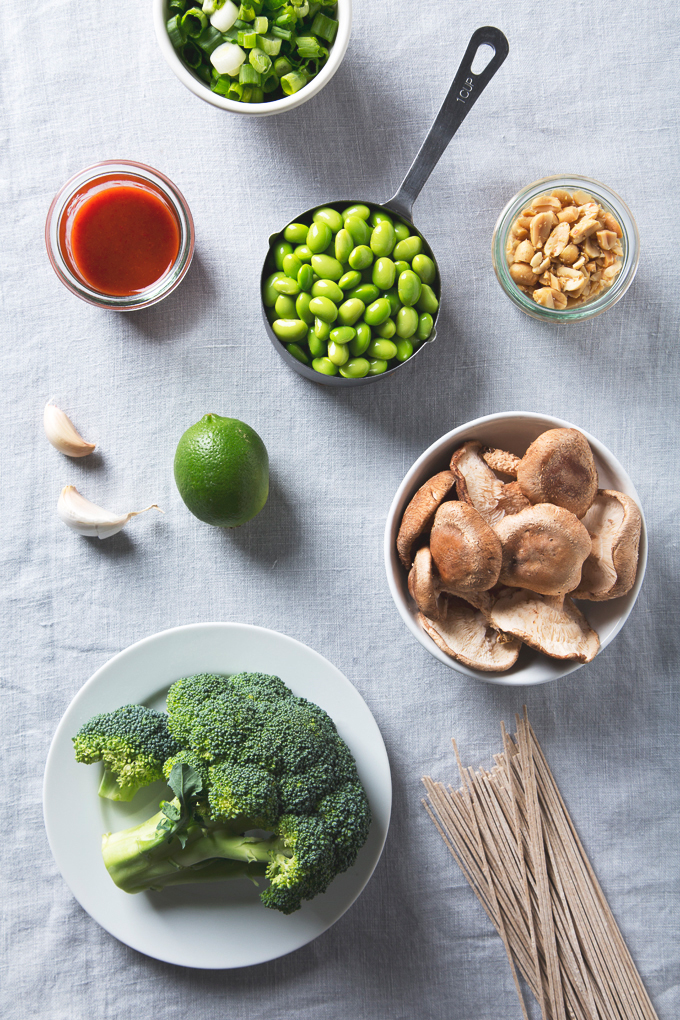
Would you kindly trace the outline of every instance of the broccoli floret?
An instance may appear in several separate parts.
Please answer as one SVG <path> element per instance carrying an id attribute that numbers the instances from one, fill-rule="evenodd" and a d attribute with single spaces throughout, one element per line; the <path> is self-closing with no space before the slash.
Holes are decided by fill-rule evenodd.
<path id="1" fill-rule="evenodd" d="M 104 860 L 114 882 L 130 893 L 171 884 L 266 873 L 270 885 L 260 896 L 265 905 L 288 914 L 300 908 L 302 901 L 324 892 L 334 877 L 352 866 L 369 833 L 370 809 L 351 754 L 328 714 L 307 699 L 296 697 L 276 676 L 242 673 L 230 678 L 206 673 L 176 681 L 168 695 L 168 732 L 177 743 L 162 769 L 176 796 L 172 802 L 162 802 L 159 814 L 136 828 L 104 837 Z"/>
<path id="2" fill-rule="evenodd" d="M 130 801 L 139 789 L 163 778 L 163 762 L 181 749 L 168 730 L 168 719 L 165 714 L 139 705 L 127 705 L 113 711 L 96 715 L 87 722 L 73 739 L 77 761 L 88 764 L 103 761 L 105 770 L 99 789 L 99 796 L 118 801 Z"/>

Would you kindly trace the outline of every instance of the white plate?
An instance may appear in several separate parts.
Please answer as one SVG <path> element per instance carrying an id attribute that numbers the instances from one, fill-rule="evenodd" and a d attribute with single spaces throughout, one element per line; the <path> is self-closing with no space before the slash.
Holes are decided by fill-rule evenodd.
<path id="1" fill-rule="evenodd" d="M 173 964 L 208 969 L 241 967 L 265 962 L 300 948 L 329 928 L 351 905 L 369 881 L 382 852 L 391 812 L 391 780 L 388 760 L 381 734 L 365 702 L 344 675 L 322 656 L 296 640 L 263 628 L 233 623 L 205 623 L 175 628 L 142 640 L 114 657 L 96 672 L 75 697 L 61 721 L 51 744 L 44 779 L 44 816 L 50 845 L 59 869 L 80 905 L 104 928 L 122 942 L 147 955 Z M 170 888 L 161 892 L 130 895 L 118 889 L 107 874 L 100 853 L 101 835 L 139 823 L 154 813 L 165 786 L 161 783 L 140 792 L 130 804 L 119 804 L 97 797 L 101 766 L 77 764 L 70 739 L 91 716 L 132 702 L 162 709 L 168 686 L 181 677 L 201 672 L 232 674 L 246 669 L 278 675 L 296 695 L 306 697 L 328 712 L 352 752 L 374 816 L 367 841 L 353 867 L 333 881 L 326 893 L 304 903 L 301 909 L 288 917 L 261 904 L 258 891 L 247 879 Z"/>
<path id="2" fill-rule="evenodd" d="M 471 438 L 490 446 L 505 449 L 521 457 L 530 444 L 544 431 L 555 428 L 576 428 L 583 434 L 590 444 L 598 473 L 599 487 L 620 491 L 634 499 L 642 515 L 642 523 L 636 581 L 630 592 L 620 598 L 601 602 L 580 601 L 577 606 L 600 637 L 600 653 L 617 635 L 632 610 L 642 584 L 647 560 L 647 541 L 645 520 L 638 495 L 630 478 L 614 455 L 598 440 L 578 426 L 554 417 L 530 412 L 507 412 L 488 415 L 462 425 L 443 436 L 428 448 L 410 468 L 395 495 L 387 518 L 384 537 L 384 555 L 388 584 L 398 610 L 407 627 L 430 653 L 450 668 L 485 682 L 510 686 L 533 685 L 551 681 L 579 669 L 584 663 L 551 658 L 524 646 L 515 665 L 504 673 L 490 673 L 468 667 L 444 653 L 423 629 L 417 620 L 418 610 L 408 592 L 407 576 L 396 551 L 396 538 L 404 511 L 416 491 L 433 475 L 447 468 L 454 450 Z"/>

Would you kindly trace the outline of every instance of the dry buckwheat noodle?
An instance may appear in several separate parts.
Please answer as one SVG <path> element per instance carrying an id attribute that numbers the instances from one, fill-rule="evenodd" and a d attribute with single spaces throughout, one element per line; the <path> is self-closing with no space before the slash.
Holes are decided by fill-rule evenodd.
<path id="1" fill-rule="evenodd" d="M 426 776 L 423 780 L 427 793 L 424 806 L 503 941 L 525 1020 L 529 1019 L 518 976 L 518 971 L 539 1003 L 543 1020 L 659 1020 L 590 864 L 524 709 L 524 718 L 516 717 L 517 731 L 513 738 L 502 726 L 504 752 L 494 756 L 496 764 L 490 771 L 464 768 L 453 740 L 462 786 L 458 791 Z"/>

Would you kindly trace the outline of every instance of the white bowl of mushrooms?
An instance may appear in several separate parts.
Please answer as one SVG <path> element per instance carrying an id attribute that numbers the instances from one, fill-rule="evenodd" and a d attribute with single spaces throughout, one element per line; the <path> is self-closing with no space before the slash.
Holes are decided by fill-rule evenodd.
<path id="1" fill-rule="evenodd" d="M 646 528 L 640 502 L 630 478 L 612 453 L 595 438 L 562 419 L 528 412 L 506 412 L 483 417 L 452 430 L 427 449 L 409 470 L 394 498 L 386 523 L 384 552 L 389 587 L 402 619 L 422 645 L 444 664 L 479 680 L 506 685 L 531 685 L 558 679 L 590 661 L 614 639 L 631 611 L 641 587 L 647 560 Z"/>

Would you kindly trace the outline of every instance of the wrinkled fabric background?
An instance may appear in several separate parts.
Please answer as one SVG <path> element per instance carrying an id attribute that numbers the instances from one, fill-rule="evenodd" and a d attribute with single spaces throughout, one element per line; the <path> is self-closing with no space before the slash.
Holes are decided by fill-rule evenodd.
<path id="1" fill-rule="evenodd" d="M 290 114 L 262 120 L 230 115 L 199 101 L 180 84 L 158 54 L 149 2 L 54 3 L 0 5 L 2 213 L 2 567 L 3 948 L 0 1011 L 6 1020 L 133 1017 L 334 1020 L 506 1020 L 520 1015 L 502 945 L 420 806 L 422 773 L 453 779 L 452 734 L 468 764 L 488 763 L 501 746 L 499 725 L 527 703 L 533 724 L 661 1020 L 675 1020 L 680 1010 L 677 733 L 678 729 L 678 242 L 679 14 L 660 0 L 602 6 L 580 0 L 564 5 L 356 0 L 351 43 L 342 67 L 322 94 Z M 393 768 L 394 818 L 382 861 L 362 897 L 329 932 L 291 956 L 243 971 L 203 972 L 166 965 L 138 954 L 109 936 L 77 905 L 53 863 L 43 828 L 40 786 L 49 743 L 61 715 L 86 679 L 113 654 L 141 638 L 177 624 L 229 619 L 274 628 L 311 645 L 338 666 L 363 694 L 383 733 Z M 640 494 L 649 528 L 650 560 L 641 596 L 623 632 L 596 661 L 556 684 L 519 690 L 479 684 L 438 663 L 406 632 L 387 590 L 381 548 L 384 520 L 395 490 L 414 459 L 442 433 L 481 414 L 514 409 L 548 412 L 575 422 L 605 442 L 628 470 Z M 415 220 L 438 256 L 445 284 L 438 340 L 413 367 L 374 387 L 332 391 L 298 378 L 275 355 L 261 327 L 257 281 L 269 234 L 312 204 L 334 199 L 385 199 L 395 191 L 436 113 L 474 27 L 497 24 L 508 36 L 511 54 L 442 158 L 416 205 Z M 182 287 L 158 307 L 127 315 L 98 310 L 75 299 L 57 281 L 45 254 L 42 229 L 51 198 L 70 175 L 106 157 L 134 159 L 156 166 L 176 182 L 192 207 L 197 235 L 195 262 Z M 553 328 L 527 318 L 503 295 L 492 272 L 488 246 L 501 206 L 525 183 L 562 170 L 591 175 L 619 191 L 636 215 L 643 245 L 639 273 L 627 296 L 605 315 L 578 326 Z M 193 519 L 181 503 L 170 474 L 175 445 L 183 431 L 209 410 L 243 419 L 262 435 L 271 457 L 272 489 L 266 509 L 247 527 L 224 534 Z M 106 507 L 125 509 L 159 501 L 167 516 L 146 515 L 106 542 L 79 538 L 55 517 L 58 491 L 69 482 Z M 99 452 L 86 461 L 68 461 L 45 442 L 40 419 L 48 397 L 68 412 Z"/>

